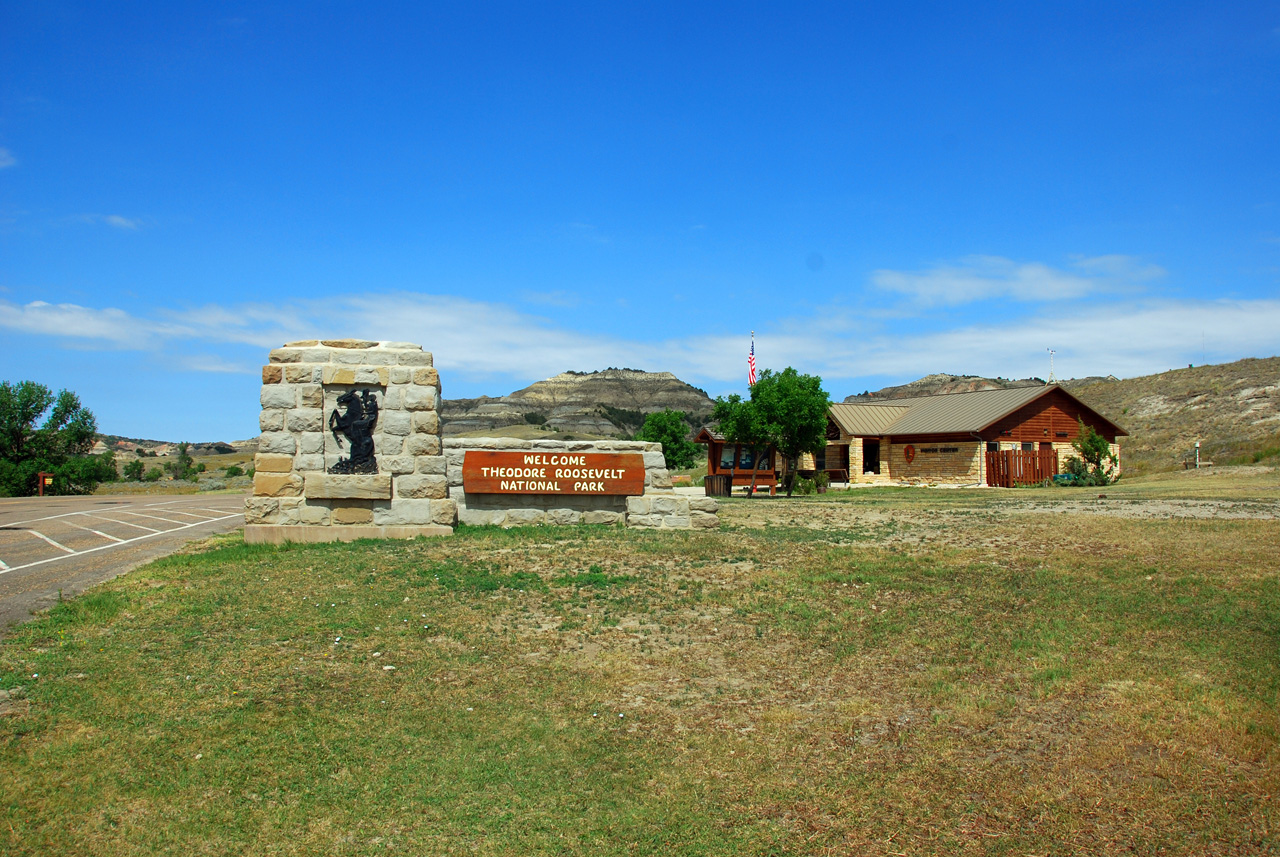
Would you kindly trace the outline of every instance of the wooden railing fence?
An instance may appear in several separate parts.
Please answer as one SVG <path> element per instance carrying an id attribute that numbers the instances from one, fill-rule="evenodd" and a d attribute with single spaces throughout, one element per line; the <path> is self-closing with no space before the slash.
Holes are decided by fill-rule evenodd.
<path id="1" fill-rule="evenodd" d="M 1013 450 L 990 451 L 986 452 L 987 485 L 994 487 L 1015 487 L 1039 484 L 1051 479 L 1058 473 L 1058 453 L 1053 449 L 1027 451 Z"/>

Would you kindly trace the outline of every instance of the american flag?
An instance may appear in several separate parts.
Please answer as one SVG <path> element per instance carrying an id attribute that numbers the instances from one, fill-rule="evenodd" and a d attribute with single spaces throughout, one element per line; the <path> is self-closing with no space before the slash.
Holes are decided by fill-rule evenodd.
<path id="1" fill-rule="evenodd" d="M 754 332 L 752 332 L 751 344 L 748 359 L 748 366 L 749 370 L 748 377 L 748 385 L 753 387 L 757 380 L 756 364 L 754 352 Z"/>

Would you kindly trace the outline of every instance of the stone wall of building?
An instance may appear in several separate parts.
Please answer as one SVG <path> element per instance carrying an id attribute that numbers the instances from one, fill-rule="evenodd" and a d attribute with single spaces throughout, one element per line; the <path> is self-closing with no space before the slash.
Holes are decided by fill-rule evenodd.
<path id="1" fill-rule="evenodd" d="M 885 445 L 888 449 L 888 471 L 894 481 L 940 484 L 975 484 L 981 480 L 985 444 L 977 441 L 949 441 L 937 443 L 894 443 Z M 904 450 L 909 445 L 913 446 L 916 453 L 912 462 L 907 463 Z"/>
<path id="2" fill-rule="evenodd" d="M 669 529 L 713 528 L 718 526 L 718 503 L 714 498 L 677 494 L 673 489 L 660 444 L 637 441 L 584 441 L 524 440 L 512 438 L 445 438 L 444 445 L 449 498 L 457 504 L 458 521 L 468 525 L 495 525 L 503 527 L 544 524 L 622 524 L 629 527 Z M 463 484 L 463 460 L 467 450 L 533 451 L 561 453 L 633 453 L 643 455 L 645 470 L 644 494 L 639 496 L 587 495 L 466 494 Z"/>
<path id="3" fill-rule="evenodd" d="M 254 491 L 245 508 L 247 542 L 327 541 L 369 537 L 404 537 L 451 534 L 457 518 L 456 504 L 449 498 L 439 416 L 440 382 L 430 353 L 411 343 L 344 340 L 293 342 L 272 351 L 262 373 L 259 453 L 255 457 Z M 372 432 L 377 473 L 329 473 L 352 450 L 329 428 L 329 419 L 339 408 L 338 398 L 350 391 L 368 391 L 378 406 L 378 416 Z"/>

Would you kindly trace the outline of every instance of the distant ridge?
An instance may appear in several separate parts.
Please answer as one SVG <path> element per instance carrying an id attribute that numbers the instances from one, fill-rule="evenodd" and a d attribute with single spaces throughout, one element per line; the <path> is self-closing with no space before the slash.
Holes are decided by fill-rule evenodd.
<path id="1" fill-rule="evenodd" d="M 631 434 L 642 425 L 645 414 L 670 408 L 703 417 L 711 412 L 713 403 L 704 391 L 685 383 L 669 372 L 649 372 L 624 368 L 610 368 L 593 372 L 567 371 L 504 396 L 444 400 L 441 414 L 446 436 L 534 423 L 559 431 L 599 435 Z"/>
<path id="2" fill-rule="evenodd" d="M 940 373 L 926 376 L 904 385 L 886 387 L 874 392 L 867 391 L 861 394 L 848 396 L 843 401 L 847 403 L 874 401 L 879 400 L 916 397 L 961 392 L 972 392 L 986 390 L 1045 385 L 1045 381 L 1038 378 L 1014 380 L 967 375 L 955 375 Z"/>

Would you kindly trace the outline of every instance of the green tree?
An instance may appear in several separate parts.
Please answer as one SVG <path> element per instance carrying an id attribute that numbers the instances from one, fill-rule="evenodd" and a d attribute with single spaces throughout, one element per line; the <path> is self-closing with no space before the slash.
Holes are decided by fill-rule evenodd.
<path id="1" fill-rule="evenodd" d="M 663 411 L 650 413 L 645 417 L 644 424 L 634 437 L 638 440 L 661 443 L 668 470 L 684 469 L 692 467 L 699 453 L 699 446 L 688 439 L 688 426 L 683 412 L 665 408 Z"/>
<path id="2" fill-rule="evenodd" d="M 53 493 L 91 493 L 107 470 L 101 463 L 86 465 L 72 462 L 90 451 L 96 434 L 96 419 L 73 392 L 63 390 L 55 395 L 46 387 L 31 380 L 14 383 L 0 381 L 0 493 L 12 496 L 28 496 L 37 493 L 37 473 L 50 472 L 54 474 Z M 114 460 L 109 465 L 114 476 Z"/>
<path id="3" fill-rule="evenodd" d="M 165 463 L 164 468 L 175 479 L 180 479 L 192 481 L 197 481 L 198 473 L 202 471 L 203 467 L 196 466 L 188 451 L 190 444 L 182 441 L 178 446 L 178 456 L 174 459 Z"/>
<path id="4" fill-rule="evenodd" d="M 792 493 L 798 456 L 806 453 L 817 453 L 826 447 L 827 416 L 830 405 L 830 396 L 823 388 L 820 376 L 799 373 L 790 366 L 780 372 L 764 369 L 751 391 L 751 401 L 757 410 L 763 434 L 787 461 L 786 491 L 789 498 Z"/>
<path id="5" fill-rule="evenodd" d="M 751 459 L 753 464 L 752 481 L 748 491 L 749 495 L 754 496 L 761 455 L 767 454 L 773 442 L 762 420 L 760 411 L 750 399 L 744 400 L 737 394 L 732 394 L 727 397 L 716 397 L 711 419 L 717 422 L 719 434 L 724 437 L 727 444 L 744 445 L 752 451 Z M 735 455 L 731 468 L 731 480 L 736 480 L 736 472 L 739 462 Z"/>
<path id="6" fill-rule="evenodd" d="M 1090 426 L 1079 420 L 1077 438 L 1071 443 L 1078 455 L 1067 458 L 1064 467 L 1073 484 L 1085 486 L 1101 486 L 1109 484 L 1119 479 L 1117 473 L 1118 459 L 1112 452 L 1109 442 Z"/>
<path id="7" fill-rule="evenodd" d="M 135 459 L 125 464 L 122 469 L 122 474 L 125 479 L 131 481 L 141 481 L 144 473 L 144 463 L 139 459 Z"/>

